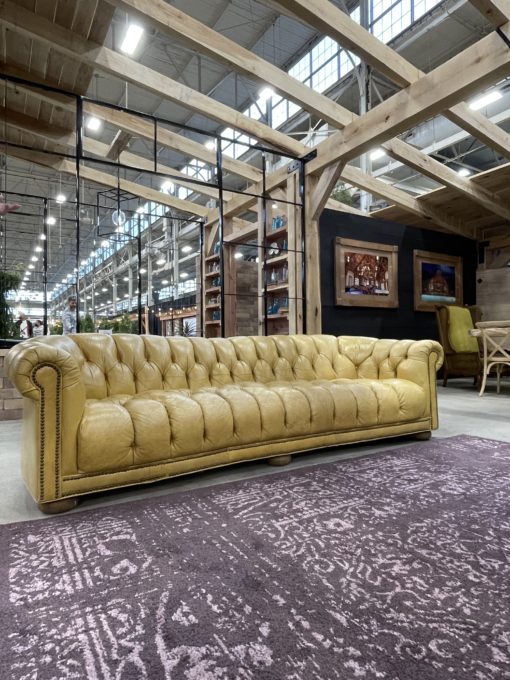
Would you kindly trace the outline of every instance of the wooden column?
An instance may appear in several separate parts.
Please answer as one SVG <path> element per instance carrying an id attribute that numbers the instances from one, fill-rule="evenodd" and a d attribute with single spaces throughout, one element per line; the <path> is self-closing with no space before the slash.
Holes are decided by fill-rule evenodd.
<path id="1" fill-rule="evenodd" d="M 322 314 L 320 280 L 320 266 L 319 215 L 313 220 L 311 212 L 312 207 L 317 201 L 315 193 L 319 183 L 317 177 L 308 175 L 306 179 L 305 192 L 305 242 L 306 264 L 306 334 L 318 334 L 322 332 Z"/>

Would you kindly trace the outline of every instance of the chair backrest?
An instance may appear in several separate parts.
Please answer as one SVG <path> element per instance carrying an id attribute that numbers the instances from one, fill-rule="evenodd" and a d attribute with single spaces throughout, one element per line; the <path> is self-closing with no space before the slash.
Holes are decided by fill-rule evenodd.
<path id="1" fill-rule="evenodd" d="M 478 341 L 469 335 L 468 331 L 474 327 L 481 317 L 481 312 L 479 307 L 475 306 L 464 307 L 449 305 L 440 305 L 436 307 L 436 317 L 441 345 L 442 344 L 445 354 L 470 353 L 478 353 Z"/>

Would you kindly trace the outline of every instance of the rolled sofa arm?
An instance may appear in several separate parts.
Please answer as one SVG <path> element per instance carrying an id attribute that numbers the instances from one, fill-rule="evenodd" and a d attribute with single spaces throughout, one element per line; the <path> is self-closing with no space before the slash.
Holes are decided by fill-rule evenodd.
<path id="1" fill-rule="evenodd" d="M 437 372 L 443 364 L 444 355 L 443 348 L 438 342 L 430 340 L 421 340 L 419 341 L 401 341 L 408 343 L 407 351 L 397 365 L 396 372 L 397 378 L 411 381 L 416 383 L 422 387 L 427 395 L 429 400 L 429 406 L 432 429 L 437 429 L 438 425 L 437 393 L 436 378 Z"/>
<path id="2" fill-rule="evenodd" d="M 437 408 L 436 374 L 443 362 L 444 355 L 442 347 L 438 342 L 431 340 L 399 340 L 341 336 L 338 340 L 341 353 L 353 363 L 358 378 L 375 379 L 391 379 L 395 378 L 407 380 L 418 384 L 424 391 L 427 396 L 432 429 L 436 429 L 438 425 Z"/>
<path id="3" fill-rule="evenodd" d="M 37 502 L 46 502 L 60 498 L 61 476 L 76 471 L 76 444 L 78 427 L 81 420 L 85 404 L 85 391 L 79 364 L 80 350 L 71 339 L 59 336 L 43 337 L 21 342 L 8 352 L 6 358 L 7 375 L 24 398 L 22 473 L 28 488 Z"/>

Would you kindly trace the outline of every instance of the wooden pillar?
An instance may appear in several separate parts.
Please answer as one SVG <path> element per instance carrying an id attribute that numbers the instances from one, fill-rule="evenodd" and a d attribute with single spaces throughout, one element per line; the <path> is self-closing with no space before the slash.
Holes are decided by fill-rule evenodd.
<path id="1" fill-rule="evenodd" d="M 322 314 L 320 280 L 320 253 L 319 230 L 319 217 L 312 219 L 312 209 L 314 198 L 314 194 L 318 184 L 317 178 L 307 174 L 305 186 L 305 239 L 306 267 L 306 334 L 320 334 L 322 330 Z"/>

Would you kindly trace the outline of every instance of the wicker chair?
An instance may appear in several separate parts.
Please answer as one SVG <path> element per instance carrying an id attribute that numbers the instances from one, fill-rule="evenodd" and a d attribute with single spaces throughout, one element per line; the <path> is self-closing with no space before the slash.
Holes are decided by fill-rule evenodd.
<path id="1" fill-rule="evenodd" d="M 458 351 L 452 342 L 452 329 L 450 327 L 450 315 L 449 306 L 445 305 L 440 305 L 436 307 L 436 316 L 438 327 L 440 342 L 444 349 L 443 384 L 445 388 L 449 377 L 473 377 L 475 386 L 479 385 L 481 381 L 483 367 L 479 349 L 475 351 Z M 481 321 L 481 310 L 476 306 L 470 306 L 458 309 L 469 311 L 471 318 L 466 325 L 474 328 L 476 322 Z M 474 345 L 474 338 L 467 344 Z M 466 329 L 466 338 L 468 338 Z"/>

